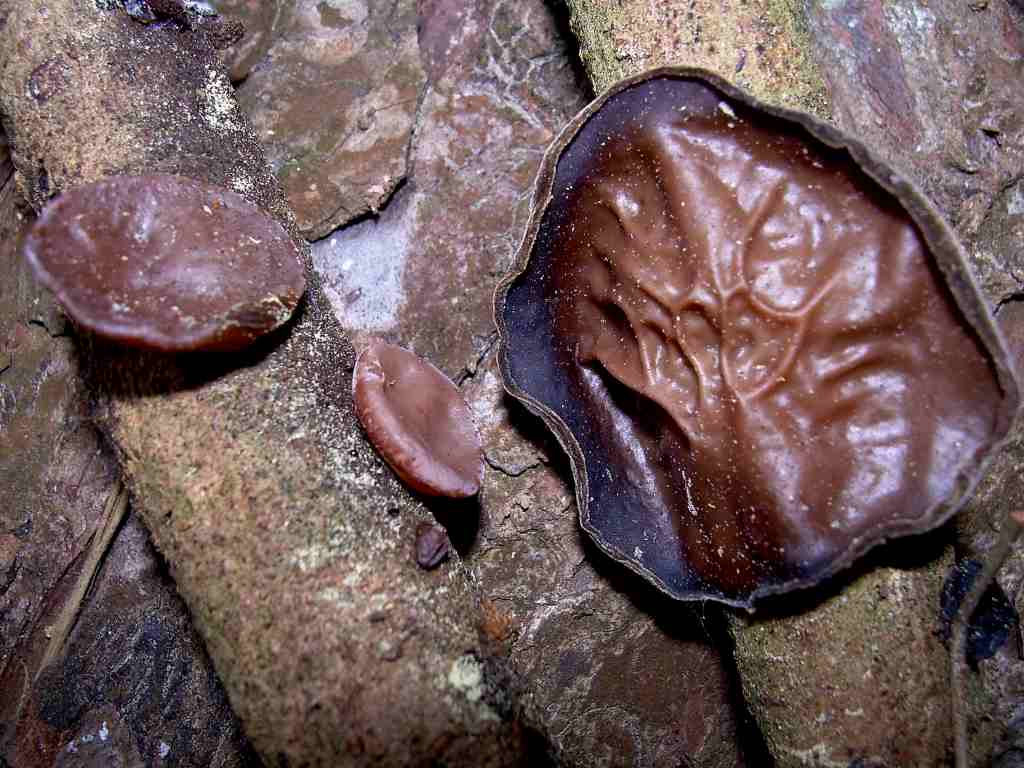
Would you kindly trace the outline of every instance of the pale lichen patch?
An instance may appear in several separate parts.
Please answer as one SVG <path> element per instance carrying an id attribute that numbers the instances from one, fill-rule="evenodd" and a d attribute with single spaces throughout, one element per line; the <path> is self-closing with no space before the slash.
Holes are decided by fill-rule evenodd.
<path id="1" fill-rule="evenodd" d="M 207 81 L 204 93 L 203 116 L 210 128 L 216 131 L 243 131 L 243 122 L 238 112 L 234 94 L 234 88 L 225 73 L 219 69 L 209 66 L 206 70 Z"/>
<path id="2" fill-rule="evenodd" d="M 471 655 L 467 654 L 460 657 L 453 662 L 449 671 L 447 678 L 449 685 L 463 693 L 467 699 L 474 702 L 479 701 L 483 694 L 483 668 L 479 661 Z"/>

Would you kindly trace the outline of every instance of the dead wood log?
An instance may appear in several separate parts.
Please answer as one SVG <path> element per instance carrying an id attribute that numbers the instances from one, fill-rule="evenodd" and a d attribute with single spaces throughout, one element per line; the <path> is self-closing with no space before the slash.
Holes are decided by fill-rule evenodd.
<path id="1" fill-rule="evenodd" d="M 243 355 L 178 357 L 138 354 L 81 339 L 80 350 L 98 401 L 97 420 L 117 452 L 136 507 L 167 560 L 247 733 L 268 765 L 405 764 L 431 759 L 453 765 L 505 765 L 523 759 L 522 729 L 509 716 L 508 691 L 496 691 L 477 634 L 477 599 L 459 562 L 427 573 L 411 557 L 416 524 L 428 516 L 421 505 L 399 486 L 366 444 L 353 417 L 350 396 L 352 348 L 340 334 L 313 278 L 304 306 L 290 325 Z M 295 236 L 292 218 L 206 34 L 179 19 L 135 20 L 116 2 L 30 0 L 0 3 L 0 106 L 21 188 L 36 209 L 62 190 L 114 175 L 148 172 L 174 173 L 235 189 L 275 217 Z"/>

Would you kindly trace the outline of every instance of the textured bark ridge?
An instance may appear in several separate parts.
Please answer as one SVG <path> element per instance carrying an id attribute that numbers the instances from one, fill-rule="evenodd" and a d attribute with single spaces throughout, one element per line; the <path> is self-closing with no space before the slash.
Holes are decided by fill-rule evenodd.
<path id="1" fill-rule="evenodd" d="M 294 11 L 295 0 L 266 0 L 256 3 L 246 0 L 215 0 L 211 4 L 220 13 L 242 24 L 245 31 L 243 38 L 222 53 L 223 59 L 233 82 L 244 80 L 253 68 L 264 56 L 274 41 L 288 24 Z"/>
<path id="2" fill-rule="evenodd" d="M 100 401 L 100 421 L 115 447 L 140 512 L 170 567 L 247 732 L 268 765 L 407 764 L 426 758 L 454 765 L 509 764 L 522 758 L 519 726 L 504 719 L 510 704 L 495 699 L 488 658 L 478 653 L 476 601 L 458 561 L 428 572 L 417 567 L 410 553 L 423 509 L 397 483 L 361 437 L 349 401 L 353 356 L 314 284 L 298 319 L 242 356 L 166 358 L 83 343 L 83 353 Z M 36 208 L 61 189 L 123 173 L 171 172 L 234 189 L 273 215 L 295 236 L 294 223 L 251 129 L 237 110 L 229 82 L 206 38 L 173 23 L 141 24 L 116 7 L 104 9 L 87 0 L 0 4 L 0 102 L 22 188 Z"/>
<path id="3" fill-rule="evenodd" d="M 529 188 L 541 154 L 562 125 L 585 101 L 574 73 L 572 54 L 549 7 L 541 0 L 517 3 L 510 0 L 431 0 L 419 3 L 419 50 L 428 79 L 419 99 L 416 127 L 409 153 L 409 176 L 379 216 L 343 228 L 312 245 L 312 257 L 338 321 L 353 336 L 369 333 L 402 343 L 458 381 L 489 348 L 493 330 L 492 308 L 494 284 L 511 261 L 528 209 Z M 286 132 L 289 126 L 283 114 L 272 130 Z M 379 120 L 400 118 L 390 112 L 378 115 Z"/>
<path id="4" fill-rule="evenodd" d="M 377 213 L 406 175 L 410 140 L 425 78 L 417 43 L 416 0 L 383 3 L 364 0 L 342 3 L 296 0 L 269 46 L 268 54 L 239 87 L 239 101 L 267 149 L 267 155 L 294 210 L 300 231 L 309 239 L 319 239 L 352 219 Z M 265 16 L 272 5 L 289 5 L 280 1 L 263 3 Z"/>
<path id="5" fill-rule="evenodd" d="M 1024 210 L 1019 204 L 1024 143 L 1020 121 L 1010 117 L 1021 109 L 1022 17 L 1019 4 L 1002 1 L 965 6 L 944 0 L 927 4 L 762 2 L 714 4 L 636 0 L 615 5 L 569 0 L 584 62 L 597 90 L 655 63 L 707 67 L 766 101 L 799 107 L 860 137 L 925 190 L 959 233 L 1002 328 L 1010 335 L 1024 325 L 1014 307 Z M 734 622 L 737 661 L 746 696 L 779 765 L 903 763 L 912 732 L 914 765 L 946 766 L 950 738 L 946 649 L 933 640 L 939 585 L 950 563 L 939 545 L 919 548 L 928 555 L 909 563 L 890 546 L 873 558 L 874 571 L 858 571 L 795 605 L 781 605 L 768 617 Z M 989 692 L 972 689 L 972 704 L 979 713 L 992 713 L 992 696 L 998 696 L 996 723 L 978 717 L 972 742 L 976 763 L 987 764 L 993 752 L 992 742 L 1021 711 L 1020 695 L 1011 693 L 1022 667 L 1009 646 L 982 666 Z M 1011 440 L 964 516 L 975 550 L 989 546 L 1004 510 L 1021 498 L 1019 437 Z M 1009 567 L 1007 587 L 1021 582 L 1021 568 Z M 878 638 L 858 648 L 851 638 Z M 861 688 L 861 679 L 877 680 L 877 685 Z"/>

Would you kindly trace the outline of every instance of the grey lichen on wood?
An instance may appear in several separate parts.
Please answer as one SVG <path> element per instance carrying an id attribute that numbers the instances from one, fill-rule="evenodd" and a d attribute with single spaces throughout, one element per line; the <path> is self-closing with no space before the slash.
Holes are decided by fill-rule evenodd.
<path id="1" fill-rule="evenodd" d="M 417 568 L 409 552 L 416 524 L 427 514 L 395 481 L 364 440 L 353 417 L 349 395 L 353 348 L 340 334 L 314 280 L 296 318 L 289 326 L 241 357 L 173 358 L 123 351 L 82 340 L 81 352 L 99 402 L 96 418 L 117 451 L 137 508 L 171 569 L 246 730 L 268 764 L 336 765 L 341 761 L 401 766 L 427 757 L 453 765 L 505 765 L 521 758 L 519 730 L 490 707 L 486 657 L 477 660 L 476 598 L 458 562 L 428 573 Z M 175 24 L 145 25 L 87 0 L 30 0 L 0 5 L 0 103 L 22 189 L 37 209 L 60 190 L 112 175 L 156 171 L 177 173 L 235 189 L 278 218 L 295 237 L 294 221 L 208 40 Z M 460 682 L 468 665 L 479 674 L 472 696 Z"/>

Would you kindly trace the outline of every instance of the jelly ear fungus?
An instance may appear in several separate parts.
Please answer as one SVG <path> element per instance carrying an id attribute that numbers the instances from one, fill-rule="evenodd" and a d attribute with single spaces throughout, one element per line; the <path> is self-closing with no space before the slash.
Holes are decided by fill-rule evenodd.
<path id="1" fill-rule="evenodd" d="M 370 341 L 357 358 L 353 375 L 353 398 L 356 414 L 370 441 L 403 482 L 414 490 L 425 495 L 467 499 L 479 492 L 483 474 L 483 453 L 471 412 L 459 389 L 443 372 L 407 349 L 375 339 Z"/>
<path id="2" fill-rule="evenodd" d="M 305 274 L 298 249 L 281 224 L 234 191 L 168 173 L 135 176 L 116 176 L 66 191 L 45 207 L 21 243 L 21 250 L 39 281 L 51 290 L 75 324 L 101 337 L 132 347 L 170 352 L 238 351 L 289 320 L 306 288 Z"/>
<path id="3" fill-rule="evenodd" d="M 515 265 L 496 290 L 495 309 L 504 386 L 552 429 L 571 459 L 581 524 L 604 551 L 679 600 L 711 599 L 750 609 L 758 598 L 818 583 L 885 539 L 930 530 L 945 521 L 964 503 L 1010 426 L 1018 407 L 1018 387 L 1002 340 L 953 233 L 923 195 L 858 141 L 807 115 L 761 104 L 709 72 L 665 67 L 619 82 L 577 115 L 550 147 L 537 176 L 531 219 Z"/>

